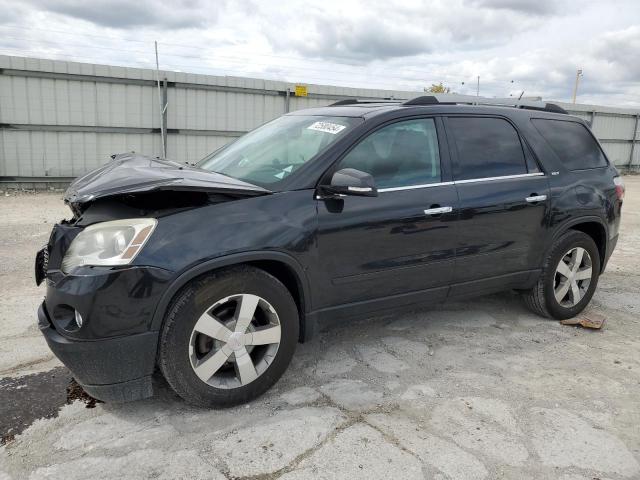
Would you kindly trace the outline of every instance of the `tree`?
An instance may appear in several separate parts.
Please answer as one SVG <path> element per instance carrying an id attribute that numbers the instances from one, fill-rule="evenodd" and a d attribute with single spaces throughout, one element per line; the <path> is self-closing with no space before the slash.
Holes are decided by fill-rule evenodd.
<path id="1" fill-rule="evenodd" d="M 450 89 L 449 87 L 445 87 L 441 81 L 439 84 L 433 84 L 429 87 L 428 88 L 424 87 L 424 91 L 428 93 L 450 93 Z"/>

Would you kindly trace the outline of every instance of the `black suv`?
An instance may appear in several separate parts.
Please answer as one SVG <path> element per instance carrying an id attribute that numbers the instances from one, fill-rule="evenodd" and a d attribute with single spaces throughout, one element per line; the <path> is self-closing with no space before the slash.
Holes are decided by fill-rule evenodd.
<path id="1" fill-rule="evenodd" d="M 586 124 L 553 104 L 515 107 L 444 104 L 431 97 L 422 97 L 403 103 L 342 101 L 332 106 L 296 112 L 277 118 L 210 155 L 194 166 L 132 154 L 117 155 L 106 165 L 76 180 L 64 196 L 74 215 L 54 227 L 48 244 L 36 257 L 36 282 L 46 279 L 47 293 L 38 313 L 40 326 L 50 347 L 91 395 L 107 401 L 134 400 L 152 395 L 151 377 L 157 366 L 173 389 L 187 401 L 202 406 L 227 406 L 251 400 L 274 384 L 287 368 L 298 342 L 310 339 L 321 324 L 384 311 L 432 305 L 436 301 L 510 289 L 521 291 L 528 307 L 541 316 L 562 319 L 578 314 L 588 303 L 617 241 L 624 185 Z"/>

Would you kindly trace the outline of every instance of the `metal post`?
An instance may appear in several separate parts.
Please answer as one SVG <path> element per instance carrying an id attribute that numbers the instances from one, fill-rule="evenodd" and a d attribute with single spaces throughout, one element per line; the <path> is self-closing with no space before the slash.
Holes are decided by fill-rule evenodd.
<path id="1" fill-rule="evenodd" d="M 596 113 L 596 111 L 591 111 L 591 115 L 590 126 L 592 130 L 594 128 Z"/>
<path id="2" fill-rule="evenodd" d="M 162 97 L 163 97 L 162 101 L 163 105 L 162 114 L 162 121 L 163 143 L 163 151 L 166 157 L 168 137 L 167 132 L 167 125 L 168 123 L 167 118 L 168 96 L 168 82 L 166 76 L 163 80 L 163 93 Z"/>
<path id="3" fill-rule="evenodd" d="M 629 160 L 628 169 L 631 170 L 633 163 L 634 154 L 636 141 L 637 141 L 638 128 L 640 116 L 640 114 L 636 114 L 638 115 L 635 115 L 635 124 L 632 141 L 631 148 L 630 156 Z"/>
<path id="4" fill-rule="evenodd" d="M 478 76 L 477 79 L 477 95 L 475 96 L 479 97 L 480 81 L 480 76 Z"/>
<path id="5" fill-rule="evenodd" d="M 291 91 L 290 88 L 288 88 L 286 89 L 285 100 L 285 113 L 288 113 L 290 110 L 290 95 Z"/>
<path id="6" fill-rule="evenodd" d="M 163 114 L 164 106 L 162 100 L 161 88 L 160 84 L 159 71 L 158 48 L 157 41 L 154 42 L 155 46 L 156 70 L 156 77 L 158 96 L 160 119 L 161 139 L 162 153 L 162 157 L 166 159 L 165 138 L 165 134 L 163 126 Z"/>
<path id="7" fill-rule="evenodd" d="M 573 102 L 571 103 L 575 104 L 576 103 L 576 99 L 579 81 L 579 79 L 582 74 L 582 69 L 578 69 L 576 74 L 576 78 L 574 87 L 573 96 Z"/>

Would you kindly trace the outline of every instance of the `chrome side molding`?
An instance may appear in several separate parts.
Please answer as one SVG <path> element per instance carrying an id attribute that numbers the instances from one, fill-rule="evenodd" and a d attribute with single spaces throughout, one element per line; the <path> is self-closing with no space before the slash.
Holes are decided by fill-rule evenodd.
<path id="1" fill-rule="evenodd" d="M 379 193 L 391 192 L 435 187 L 471 183 L 487 182 L 492 181 L 514 179 L 523 178 L 544 176 L 544 172 L 538 172 L 534 173 L 531 173 L 512 175 L 478 178 L 435 183 L 396 187 L 382 188 L 378 189 Z"/>

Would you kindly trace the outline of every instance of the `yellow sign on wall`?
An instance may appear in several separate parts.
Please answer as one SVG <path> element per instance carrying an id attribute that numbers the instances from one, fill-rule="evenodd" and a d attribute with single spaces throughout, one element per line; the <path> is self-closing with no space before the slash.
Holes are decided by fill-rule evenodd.
<path id="1" fill-rule="evenodd" d="M 303 85 L 296 85 L 295 88 L 295 95 L 296 97 L 300 96 L 305 97 L 308 95 L 307 92 L 307 86 Z"/>

